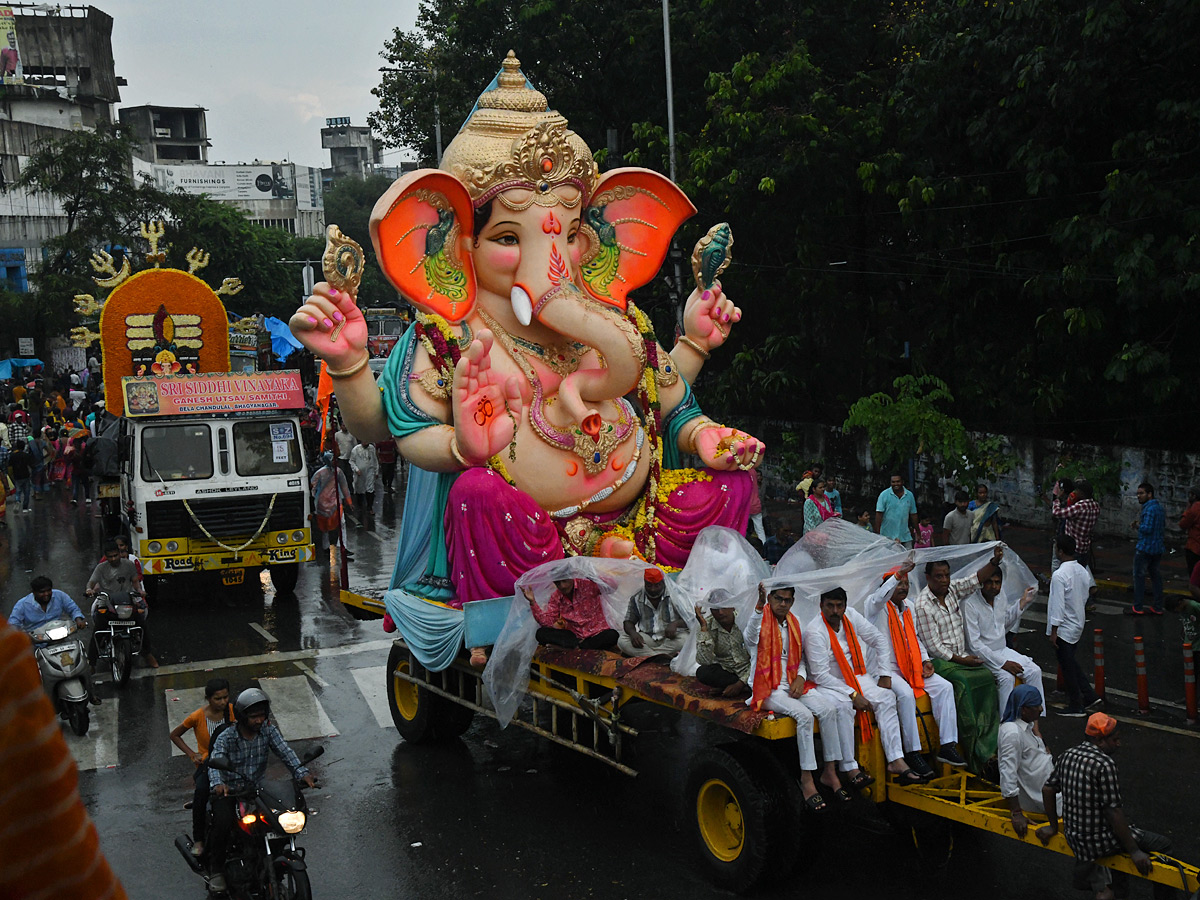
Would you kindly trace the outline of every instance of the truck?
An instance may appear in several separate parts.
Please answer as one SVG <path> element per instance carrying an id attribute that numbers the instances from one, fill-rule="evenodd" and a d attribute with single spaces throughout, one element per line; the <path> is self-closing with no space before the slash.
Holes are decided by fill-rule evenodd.
<path id="1" fill-rule="evenodd" d="M 196 573 L 216 573 L 225 587 L 244 584 L 246 570 L 268 567 L 276 590 L 285 595 L 295 589 L 300 563 L 314 558 L 309 518 L 311 505 L 298 413 L 305 407 L 299 373 L 293 370 L 265 373 L 224 373 L 153 378 L 123 377 L 126 413 L 121 422 L 121 495 L 123 516 L 147 575 L 153 579 Z"/>

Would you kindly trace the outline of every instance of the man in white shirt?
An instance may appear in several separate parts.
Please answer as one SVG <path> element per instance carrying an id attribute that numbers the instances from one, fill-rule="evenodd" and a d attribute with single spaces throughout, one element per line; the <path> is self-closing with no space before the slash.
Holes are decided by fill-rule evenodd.
<path id="1" fill-rule="evenodd" d="M 1044 813 L 1043 788 L 1054 767 L 1053 759 L 1040 734 L 1038 719 L 1043 713 L 1043 698 L 1038 688 L 1024 684 L 1016 687 L 1010 696 L 998 733 L 998 763 L 1001 793 L 1010 807 L 1010 822 L 1017 835 L 1023 839 L 1029 827 L 1025 812 Z"/>
<path id="2" fill-rule="evenodd" d="M 906 561 L 895 574 L 887 577 L 880 588 L 868 597 L 864 606 L 864 614 L 873 626 L 889 639 L 890 658 L 885 669 L 891 675 L 891 689 L 896 697 L 896 706 L 906 761 L 920 776 L 933 775 L 933 770 L 921 754 L 922 742 L 917 720 L 917 698 L 928 693 L 939 736 L 938 760 L 959 768 L 967 764 L 957 748 L 958 728 L 953 685 L 934 672 L 933 664 L 917 634 L 911 604 L 907 603 L 909 588 L 908 574 L 914 567 L 913 561 Z M 874 649 L 868 649 L 868 656 L 874 656 Z"/>
<path id="3" fill-rule="evenodd" d="M 1094 692 L 1077 659 L 1076 653 L 1085 625 L 1086 605 L 1096 586 L 1092 573 L 1078 561 L 1076 540 L 1065 532 L 1056 536 L 1056 546 L 1060 565 L 1051 578 L 1047 616 L 1047 634 L 1054 646 L 1068 697 L 1068 707 L 1060 715 L 1071 717 L 1084 717 L 1087 709 L 1098 705 L 1101 701 Z"/>
<path id="4" fill-rule="evenodd" d="M 809 684 L 803 653 L 803 638 L 798 621 L 791 610 L 794 600 L 794 587 L 778 586 L 768 594 L 760 583 L 758 602 L 744 632 L 746 646 L 754 662 L 752 696 L 746 703 L 756 710 L 765 709 L 790 717 L 795 721 L 801 777 L 800 784 L 806 807 L 811 812 L 822 812 L 827 806 L 812 776 L 817 770 L 813 729 L 814 716 L 820 721 L 824 762 L 821 768 L 820 782 L 830 788 L 839 800 L 847 803 L 853 799 L 843 786 L 836 769 L 838 761 L 850 767 L 849 776 L 861 779 L 854 786 L 862 786 L 875 780 L 860 771 L 854 761 L 854 724 L 849 704 L 843 709 L 830 694 Z"/>
<path id="5" fill-rule="evenodd" d="M 1016 603 L 1007 604 L 1001 595 L 1003 576 L 1002 570 L 997 566 L 990 575 L 980 581 L 979 591 L 966 598 L 962 605 L 966 645 L 972 654 L 982 660 L 997 683 L 999 711 L 1003 712 L 1018 676 L 1025 682 L 1040 689 L 1042 685 L 1042 670 L 1032 659 L 1007 647 L 1006 634 L 1019 620 L 1023 612 L 1036 597 L 1036 587 L 1029 587 Z"/>
<path id="6" fill-rule="evenodd" d="M 933 773 L 923 777 L 910 767 L 904 756 L 891 676 L 887 673 L 890 669 L 891 652 L 886 638 L 861 614 L 847 607 L 846 592 L 839 587 L 821 594 L 821 614 L 810 623 L 804 650 L 810 678 L 820 687 L 838 697 L 838 702 L 852 707 L 856 714 L 864 743 L 870 740 L 873 732 L 868 713 L 874 713 L 875 726 L 879 729 L 888 772 L 895 775 L 900 785 L 923 784 Z M 869 666 L 865 650 L 868 646 L 873 652 Z"/>

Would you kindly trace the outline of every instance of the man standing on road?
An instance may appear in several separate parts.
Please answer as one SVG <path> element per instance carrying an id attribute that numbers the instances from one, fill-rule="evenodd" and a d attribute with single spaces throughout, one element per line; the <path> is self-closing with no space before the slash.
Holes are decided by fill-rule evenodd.
<path id="1" fill-rule="evenodd" d="M 1050 586 L 1047 616 L 1047 634 L 1054 647 L 1068 697 L 1068 707 L 1061 715 L 1073 717 L 1084 717 L 1085 710 L 1100 703 L 1077 660 L 1076 651 L 1084 629 L 1086 605 L 1096 586 L 1091 573 L 1078 561 L 1075 542 L 1071 535 L 1064 533 L 1056 538 L 1057 553 L 1061 563 L 1053 575 Z"/>
<path id="2" fill-rule="evenodd" d="M 942 544 L 947 545 L 957 545 L 971 543 L 972 517 L 968 511 L 969 497 L 966 491 L 958 490 L 954 496 L 954 508 L 944 516 Z"/>
<path id="3" fill-rule="evenodd" d="M 1131 523 L 1131 528 L 1136 529 L 1138 536 L 1135 551 L 1133 571 L 1133 606 L 1125 611 L 1127 615 L 1143 615 L 1147 611 L 1143 605 L 1145 586 L 1145 578 L 1149 575 L 1153 592 L 1152 605 L 1149 611 L 1156 615 L 1163 615 L 1163 588 L 1160 564 L 1164 548 L 1163 538 L 1165 523 L 1165 515 L 1162 507 L 1155 497 L 1155 489 L 1149 482 L 1143 482 L 1137 487 L 1136 497 L 1142 507 L 1139 518 Z"/>
<path id="4" fill-rule="evenodd" d="M 914 495 L 904 485 L 903 477 L 899 474 L 891 474 L 890 479 L 890 487 L 881 492 L 877 500 L 875 518 L 875 532 L 881 536 L 895 540 L 908 549 L 912 549 L 917 525 L 917 509 Z"/>
<path id="5" fill-rule="evenodd" d="M 1113 757 L 1121 744 L 1117 720 L 1103 713 L 1094 713 L 1087 721 L 1085 742 L 1064 752 L 1043 789 L 1043 804 L 1049 821 L 1036 832 L 1040 840 L 1046 844 L 1060 830 L 1056 799 L 1060 791 L 1063 796 L 1062 831 L 1075 857 L 1074 886 L 1080 890 L 1091 890 L 1098 900 L 1106 900 L 1127 894 L 1128 874 L 1097 865 L 1096 860 L 1122 851 L 1130 855 L 1135 866 L 1142 875 L 1149 875 L 1152 869 L 1149 852 L 1168 852 L 1171 840 L 1163 836 L 1135 828 L 1124 815 L 1117 767 Z M 1155 884 L 1155 895 L 1175 896 L 1175 892 Z"/>
<path id="6" fill-rule="evenodd" d="M 1062 531 L 1073 539 L 1076 549 L 1075 559 L 1082 567 L 1093 568 L 1091 548 L 1092 533 L 1100 512 L 1099 504 L 1093 497 L 1093 489 L 1088 481 L 1081 479 L 1075 482 L 1073 494 L 1075 498 L 1073 502 L 1068 498 L 1062 496 L 1062 481 L 1056 481 L 1053 490 L 1052 516 L 1063 525 Z"/>
<path id="7" fill-rule="evenodd" d="M 1029 587 L 1016 603 L 1007 603 L 1001 594 L 1003 575 L 997 566 L 986 578 L 981 579 L 979 591 L 966 598 L 962 605 L 967 646 L 975 656 L 981 659 L 996 680 L 998 689 L 998 714 L 1002 712 L 1013 689 L 1016 677 L 1021 677 L 1025 683 L 1040 687 L 1042 683 L 1042 671 L 1031 658 L 1008 648 L 1006 642 L 1006 634 L 1020 619 L 1021 615 L 1036 597 L 1036 587 Z"/>
<path id="8" fill-rule="evenodd" d="M 996 683 L 980 658 L 967 652 L 961 603 L 969 595 L 978 589 L 981 581 L 997 570 L 1004 550 L 997 545 L 991 559 L 977 572 L 965 578 L 951 581 L 950 564 L 946 561 L 928 562 L 925 567 L 926 583 L 914 605 L 918 632 L 933 664 L 934 672 L 953 684 L 959 724 L 959 746 L 973 773 L 980 774 L 991 757 L 995 755 L 999 712 Z"/>

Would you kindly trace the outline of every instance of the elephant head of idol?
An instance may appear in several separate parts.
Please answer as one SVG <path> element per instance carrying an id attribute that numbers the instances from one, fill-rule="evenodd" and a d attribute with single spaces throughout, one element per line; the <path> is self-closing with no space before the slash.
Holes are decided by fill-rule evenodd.
<path id="1" fill-rule="evenodd" d="M 420 309 L 456 323 L 475 313 L 486 327 L 498 326 L 518 339 L 577 342 L 597 350 L 604 364 L 567 375 L 557 395 L 569 416 L 586 428 L 598 420 L 593 404 L 623 396 L 635 387 L 645 364 L 643 343 L 625 313 L 628 292 L 652 280 L 662 264 L 677 227 L 696 211 L 685 195 L 668 179 L 648 169 L 620 168 L 600 176 L 589 147 L 529 83 L 512 51 L 445 153 L 440 169 L 414 171 L 395 183 L 373 208 L 371 234 L 380 264 L 389 280 Z"/>

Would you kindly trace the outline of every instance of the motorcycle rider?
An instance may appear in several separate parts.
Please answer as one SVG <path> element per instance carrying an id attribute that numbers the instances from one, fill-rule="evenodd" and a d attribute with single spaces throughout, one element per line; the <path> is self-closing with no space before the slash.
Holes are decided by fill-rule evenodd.
<path id="1" fill-rule="evenodd" d="M 30 583 L 31 593 L 18 600 L 11 611 L 8 621 L 10 625 L 30 633 L 51 620 L 73 618 L 80 629 L 87 627 L 87 621 L 73 599 L 63 591 L 53 588 L 53 581 L 48 576 L 38 575 Z M 90 702 L 94 705 L 100 705 L 102 700 L 96 695 L 89 671 L 85 676 Z"/>
<path id="2" fill-rule="evenodd" d="M 210 758 L 226 758 L 235 772 L 224 772 L 213 767 L 208 770 L 212 792 L 212 819 L 208 833 L 208 846 L 210 862 L 209 890 L 219 893 L 227 888 L 224 870 L 230 832 L 233 827 L 236 808 L 235 798 L 228 796 L 230 789 L 236 791 L 259 787 L 266 772 L 269 750 L 274 752 L 290 770 L 293 778 L 315 788 L 316 780 L 283 738 L 277 727 L 269 722 L 270 702 L 266 694 L 258 688 L 248 688 L 239 694 L 234 704 L 236 727 L 225 728 L 210 747 Z"/>
<path id="3" fill-rule="evenodd" d="M 147 624 L 148 608 L 144 598 L 145 594 L 139 569 L 131 559 L 127 551 L 123 553 L 116 540 L 109 540 L 105 546 L 105 559 L 96 566 L 89 578 L 86 592 L 89 597 L 101 592 L 108 593 L 111 602 L 116 602 L 119 594 L 128 593 L 134 605 L 134 619 L 142 629 L 142 653 L 151 668 L 158 668 L 158 662 L 151 651 Z M 93 603 L 92 613 L 100 627 L 109 617 L 98 613 L 97 603 Z M 94 641 L 89 648 L 89 659 L 94 663 L 96 659 Z"/>

